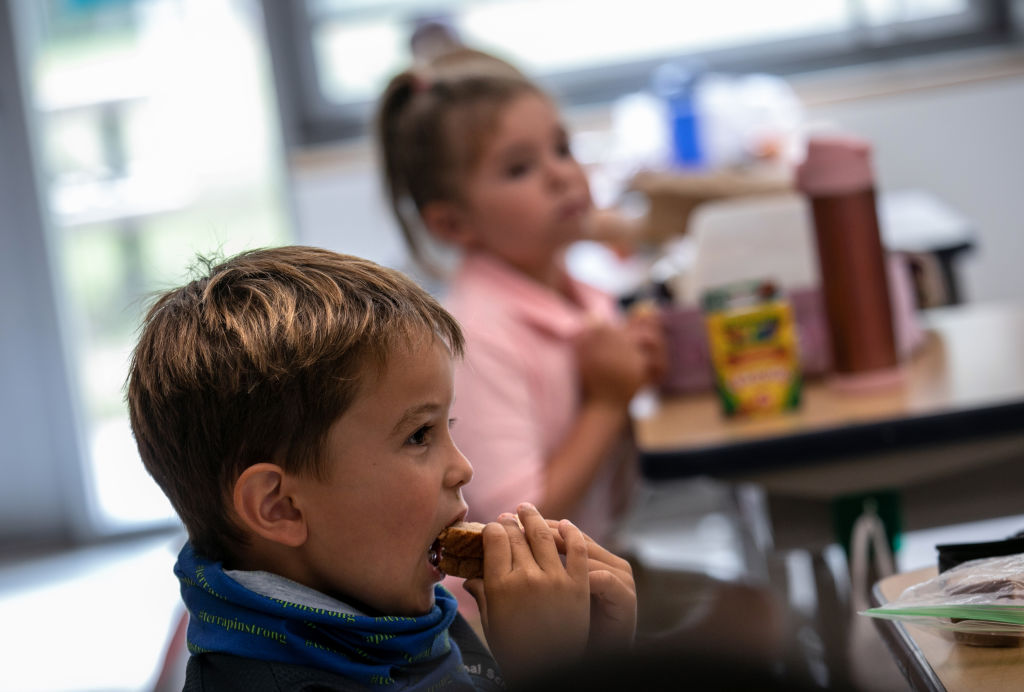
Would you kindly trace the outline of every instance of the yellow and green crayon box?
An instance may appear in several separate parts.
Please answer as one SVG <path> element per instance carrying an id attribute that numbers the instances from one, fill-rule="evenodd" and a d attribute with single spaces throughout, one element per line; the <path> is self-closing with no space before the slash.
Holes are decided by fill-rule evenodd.
<path id="1" fill-rule="evenodd" d="M 791 306 L 769 281 L 757 281 L 730 285 L 704 293 L 703 303 L 715 384 L 725 412 L 729 417 L 781 412 L 799 407 L 802 384 L 797 331 Z"/>

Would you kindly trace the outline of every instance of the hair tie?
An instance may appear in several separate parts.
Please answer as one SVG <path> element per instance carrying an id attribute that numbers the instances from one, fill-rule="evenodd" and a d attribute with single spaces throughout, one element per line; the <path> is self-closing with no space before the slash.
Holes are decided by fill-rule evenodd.
<path id="1" fill-rule="evenodd" d="M 415 93 L 420 93 L 428 91 L 433 85 L 433 83 L 429 76 L 419 72 L 412 74 L 412 85 Z"/>

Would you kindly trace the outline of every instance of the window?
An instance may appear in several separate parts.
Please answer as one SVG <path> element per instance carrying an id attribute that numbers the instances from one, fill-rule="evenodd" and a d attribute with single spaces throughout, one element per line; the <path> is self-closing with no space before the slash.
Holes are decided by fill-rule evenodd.
<path id="1" fill-rule="evenodd" d="M 285 200 L 283 156 L 273 88 L 258 3 L 227 0 L 20 0 L 18 34 L 26 39 L 28 100 L 39 143 L 40 194 L 48 210 L 51 260 L 56 275 L 72 382 L 81 404 L 87 499 L 98 534 L 173 522 L 171 507 L 141 464 L 129 426 L 123 391 L 130 354 L 150 293 L 182 283 L 197 254 L 217 255 L 290 241 L 291 225 Z"/>
<path id="2" fill-rule="evenodd" d="M 464 42 L 507 58 L 572 104 L 601 102 L 645 87 L 655 66 L 670 59 L 697 55 L 711 70 L 785 73 L 989 41 L 1006 40 L 1011 33 L 1007 0 L 774 0 L 718 0 L 712 3 L 688 3 L 659 0 L 448 0 L 306 0 L 274 8 L 272 0 L 264 3 L 279 19 L 272 23 L 276 58 L 297 88 L 292 138 L 302 144 L 364 133 L 371 106 L 389 77 L 410 63 L 410 36 L 420 21 L 438 18 L 450 25 Z"/>

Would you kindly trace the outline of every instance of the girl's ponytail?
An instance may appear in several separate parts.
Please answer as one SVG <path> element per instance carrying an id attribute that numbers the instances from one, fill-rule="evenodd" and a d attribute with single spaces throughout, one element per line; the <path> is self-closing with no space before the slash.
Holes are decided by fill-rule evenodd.
<path id="1" fill-rule="evenodd" d="M 427 264 L 421 242 L 409 217 L 410 211 L 416 209 L 410 198 L 411 193 L 405 154 L 414 143 L 407 140 L 410 128 L 403 117 L 409 111 L 412 101 L 424 83 L 423 77 L 410 70 L 396 75 L 388 84 L 380 100 L 376 117 L 376 132 L 379 163 L 387 198 L 414 261 L 422 267 Z"/>

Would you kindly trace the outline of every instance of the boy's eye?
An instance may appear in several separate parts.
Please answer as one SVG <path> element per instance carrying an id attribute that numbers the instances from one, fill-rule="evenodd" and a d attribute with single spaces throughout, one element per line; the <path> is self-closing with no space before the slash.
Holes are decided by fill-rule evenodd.
<path id="1" fill-rule="evenodd" d="M 430 444 L 432 441 L 435 426 L 431 423 L 420 427 L 407 438 L 406 443 L 415 446 L 424 446 Z M 449 429 L 454 426 L 456 419 L 451 418 L 446 421 Z"/>
<path id="2" fill-rule="evenodd" d="M 407 443 L 417 446 L 421 446 L 426 444 L 429 442 L 430 434 L 433 428 L 433 425 L 424 425 L 416 430 L 407 440 Z"/>

